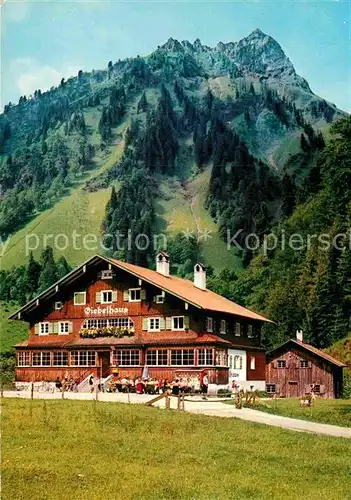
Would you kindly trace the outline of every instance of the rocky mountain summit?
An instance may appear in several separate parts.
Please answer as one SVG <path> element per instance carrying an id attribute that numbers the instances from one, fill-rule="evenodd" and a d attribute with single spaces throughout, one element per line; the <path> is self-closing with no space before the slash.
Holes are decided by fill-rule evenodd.
<path id="1" fill-rule="evenodd" d="M 237 42 L 219 43 L 213 48 L 202 44 L 198 38 L 193 44 L 188 41 L 180 42 L 171 38 L 159 49 L 167 52 L 170 57 L 187 54 L 190 59 L 210 76 L 220 76 L 228 74 L 232 76 L 253 76 L 258 78 L 262 81 L 267 80 L 275 80 L 287 84 L 295 85 L 311 93 L 312 92 L 306 80 L 296 74 L 294 67 L 290 60 L 285 54 L 279 43 L 270 36 L 264 33 L 260 29 L 256 29 L 246 37 Z"/>

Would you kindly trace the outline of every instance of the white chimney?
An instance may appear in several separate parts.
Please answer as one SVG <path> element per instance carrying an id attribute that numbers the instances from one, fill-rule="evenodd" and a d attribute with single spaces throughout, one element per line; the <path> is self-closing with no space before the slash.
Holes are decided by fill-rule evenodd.
<path id="1" fill-rule="evenodd" d="M 204 290 L 206 289 L 206 269 L 204 265 L 200 263 L 196 263 L 194 267 L 194 285 L 198 288 Z"/>
<path id="2" fill-rule="evenodd" d="M 170 260 L 169 255 L 165 252 L 163 251 L 156 255 L 156 271 L 161 274 L 165 276 L 169 276 L 170 270 Z"/>
<path id="3" fill-rule="evenodd" d="M 303 342 L 303 331 L 301 330 L 297 330 L 296 333 L 296 339 L 301 342 Z"/>

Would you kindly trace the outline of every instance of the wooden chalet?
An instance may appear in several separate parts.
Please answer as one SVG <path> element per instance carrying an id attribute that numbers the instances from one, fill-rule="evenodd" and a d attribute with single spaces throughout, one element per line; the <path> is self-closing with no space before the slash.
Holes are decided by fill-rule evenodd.
<path id="1" fill-rule="evenodd" d="M 206 270 L 202 264 L 194 265 L 194 282 L 169 275 L 170 264 L 168 255 L 162 251 L 156 258 L 156 271 L 97 255 L 88 260 L 13 314 L 10 319 L 29 322 L 29 339 L 15 346 L 17 354 L 16 380 L 21 382 L 52 381 L 65 377 L 79 381 L 92 374 L 103 380 L 111 374 L 118 372 L 118 376 L 134 378 L 141 376 L 146 365 L 150 376 L 170 380 L 207 371 L 211 384 L 226 385 L 235 383 L 242 388 L 253 386 L 258 389 L 265 389 L 265 353 L 261 346 L 260 330 L 263 323 L 270 320 L 206 289 Z"/>
<path id="2" fill-rule="evenodd" d="M 268 394 L 275 394 L 279 397 L 303 397 L 313 392 L 317 395 L 327 398 L 339 398 L 342 392 L 343 370 L 346 365 L 322 351 L 302 341 L 302 332 L 297 332 L 297 338 L 288 340 L 267 353 L 266 372 L 266 390 Z"/>

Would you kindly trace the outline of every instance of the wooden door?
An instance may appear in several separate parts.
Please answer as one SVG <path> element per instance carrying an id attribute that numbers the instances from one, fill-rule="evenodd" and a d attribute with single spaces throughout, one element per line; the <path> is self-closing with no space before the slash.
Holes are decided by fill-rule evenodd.
<path id="1" fill-rule="evenodd" d="M 289 382 L 288 387 L 288 397 L 293 398 L 297 398 L 298 396 L 298 383 L 296 382 Z"/>
<path id="2" fill-rule="evenodd" d="M 108 351 L 104 351 L 99 353 L 100 376 L 99 377 L 104 378 L 108 376 L 110 371 L 110 352 Z"/>

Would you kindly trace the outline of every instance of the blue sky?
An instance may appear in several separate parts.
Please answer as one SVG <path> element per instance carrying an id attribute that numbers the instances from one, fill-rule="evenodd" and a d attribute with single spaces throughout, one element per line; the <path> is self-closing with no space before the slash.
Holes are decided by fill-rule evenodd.
<path id="1" fill-rule="evenodd" d="M 17 102 L 20 95 L 29 94 L 38 88 L 45 89 L 58 84 L 62 76 L 66 78 L 77 73 L 79 69 L 87 70 L 104 68 L 109 60 L 148 54 L 170 37 L 193 41 L 198 37 L 204 44 L 214 45 L 220 41 L 226 42 L 239 40 L 258 27 L 278 41 L 295 66 L 296 71 L 308 81 L 313 91 L 345 110 L 351 111 L 351 59 L 350 2 L 340 0 L 300 1 L 296 0 L 274 1 L 259 0 L 249 1 L 130 1 L 56 1 L 2 0 L 2 76 L 1 101 L 3 105 L 10 101 Z"/>

